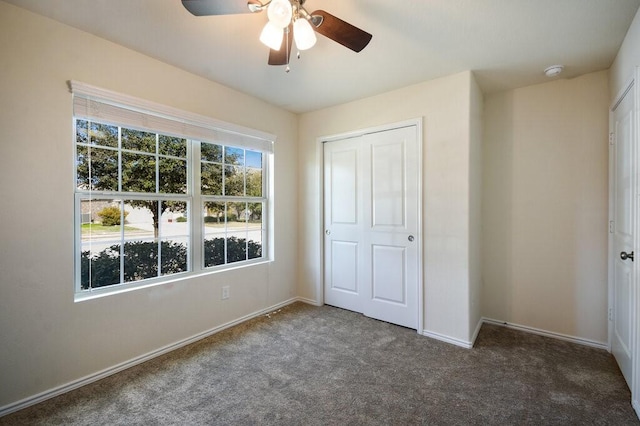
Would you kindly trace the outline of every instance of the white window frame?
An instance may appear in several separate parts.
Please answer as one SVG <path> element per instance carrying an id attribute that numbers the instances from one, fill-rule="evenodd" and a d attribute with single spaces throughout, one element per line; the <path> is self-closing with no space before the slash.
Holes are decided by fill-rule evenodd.
<path id="1" fill-rule="evenodd" d="M 212 266 L 205 267 L 205 261 L 204 244 L 205 238 L 204 225 L 204 215 L 200 215 L 201 222 L 197 230 L 200 234 L 195 241 L 198 241 L 198 248 L 194 247 L 194 254 L 197 250 L 201 250 L 193 259 L 198 261 L 199 268 L 205 271 L 215 271 L 226 270 L 244 265 L 249 265 L 255 263 L 262 263 L 265 259 L 269 258 L 269 250 L 268 239 L 270 222 L 268 217 L 270 203 L 269 188 L 267 184 L 269 180 L 269 155 L 263 152 L 262 165 L 263 169 L 262 192 L 262 197 L 237 196 L 217 195 L 205 195 L 201 194 L 201 175 L 200 160 L 198 160 L 198 167 L 194 169 L 193 174 L 194 178 L 193 191 L 193 208 L 203 211 L 205 202 L 238 202 L 261 203 L 264 205 L 262 212 L 263 216 L 262 239 L 262 258 L 250 259 L 240 262 L 235 262 Z M 201 141 L 194 141 L 192 154 L 193 158 L 201 159 L 201 154 L 200 149 L 201 145 Z M 221 142 L 211 142 L 218 145 L 235 147 L 231 145 L 226 145 Z M 246 175 L 245 177 L 245 193 L 246 191 Z"/>
<path id="2" fill-rule="evenodd" d="M 269 236 L 273 234 L 273 222 L 269 214 L 272 209 L 272 178 L 273 148 L 276 137 L 271 134 L 214 119 L 75 81 L 69 82 L 73 100 L 73 135 L 74 159 L 73 186 L 75 195 L 74 204 L 74 300 L 80 301 L 183 279 L 272 261 L 272 246 Z M 187 213 L 191 227 L 188 251 L 188 271 L 136 281 L 86 290 L 81 290 L 81 253 L 82 249 L 80 228 L 81 216 L 80 201 L 87 197 L 88 192 L 77 190 L 76 173 L 76 139 L 75 126 L 76 118 L 106 123 L 189 139 L 187 158 L 188 166 L 191 170 L 187 177 L 188 194 L 164 194 L 160 193 L 138 194 L 104 191 L 91 191 L 93 198 L 109 198 L 180 199 L 188 202 Z M 250 197 L 214 197 L 217 201 L 262 202 L 262 257 L 204 268 L 204 217 L 201 211 L 205 201 L 211 200 L 212 196 L 201 196 L 200 191 L 200 141 L 263 152 L 262 197 L 258 199 Z"/>

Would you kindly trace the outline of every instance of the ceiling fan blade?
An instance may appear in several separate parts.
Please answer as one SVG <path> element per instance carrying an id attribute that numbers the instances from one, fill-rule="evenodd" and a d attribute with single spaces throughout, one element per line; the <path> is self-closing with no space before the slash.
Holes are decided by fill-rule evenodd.
<path id="1" fill-rule="evenodd" d="M 183 6 L 191 13 L 196 16 L 221 15 L 236 14 L 251 13 L 248 7 L 248 3 L 254 3 L 246 0 L 182 0 Z"/>
<path id="2" fill-rule="evenodd" d="M 293 36 L 292 26 L 290 25 L 288 30 L 284 35 L 282 44 L 280 50 L 276 50 L 270 49 L 269 57 L 268 62 L 269 65 L 288 65 L 289 63 L 292 48 Z"/>
<path id="3" fill-rule="evenodd" d="M 322 16 L 322 22 L 315 29 L 315 31 L 331 39 L 356 52 L 359 52 L 366 47 L 372 38 L 372 35 L 334 16 L 323 10 L 317 10 L 310 15 L 315 16 Z"/>

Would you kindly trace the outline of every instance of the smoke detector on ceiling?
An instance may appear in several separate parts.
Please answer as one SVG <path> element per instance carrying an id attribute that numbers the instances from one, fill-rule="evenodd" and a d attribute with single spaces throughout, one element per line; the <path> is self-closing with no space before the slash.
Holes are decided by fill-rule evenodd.
<path id="1" fill-rule="evenodd" d="M 554 65 L 545 69 L 544 72 L 547 77 L 554 77 L 558 75 L 563 71 L 564 67 L 563 65 Z"/>

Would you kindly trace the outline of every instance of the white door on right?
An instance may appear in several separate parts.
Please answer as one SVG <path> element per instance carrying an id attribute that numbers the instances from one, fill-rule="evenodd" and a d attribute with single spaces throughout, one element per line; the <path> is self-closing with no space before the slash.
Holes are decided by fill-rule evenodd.
<path id="1" fill-rule="evenodd" d="M 419 171 L 420 164 L 415 126 L 368 134 L 363 137 L 364 170 L 367 176 L 363 199 L 366 227 L 361 236 L 367 259 L 361 271 L 365 282 L 363 312 L 366 316 L 416 329 L 418 316 L 419 249 Z"/>
<path id="2" fill-rule="evenodd" d="M 634 321 L 635 312 L 633 308 L 634 284 L 634 244 L 636 231 L 634 222 L 636 206 L 635 194 L 635 165 L 636 147 L 634 143 L 634 91 L 632 87 L 613 110 L 612 146 L 613 188 L 612 186 L 613 230 L 612 246 L 610 255 L 613 259 L 613 282 L 611 307 L 612 333 L 611 340 L 612 352 L 629 386 L 632 382 L 632 368 Z"/>

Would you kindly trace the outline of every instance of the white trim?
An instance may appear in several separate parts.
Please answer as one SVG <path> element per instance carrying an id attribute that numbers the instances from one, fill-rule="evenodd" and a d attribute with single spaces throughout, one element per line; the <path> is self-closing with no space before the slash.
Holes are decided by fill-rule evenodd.
<path id="1" fill-rule="evenodd" d="M 613 233 L 609 231 L 607 233 L 607 320 L 607 340 L 608 352 L 612 351 L 613 322 L 609 318 L 609 313 L 613 308 L 613 302 L 614 262 L 612 254 L 613 238 Z M 614 213 L 614 206 L 613 195 L 615 190 L 614 183 L 615 161 L 615 146 L 610 143 L 608 145 L 608 223 L 610 224 L 615 220 Z M 613 104 L 609 110 L 609 121 L 608 130 L 610 135 L 613 128 Z M 617 106 L 618 101 L 614 102 Z M 626 91 L 621 93 L 626 93 Z"/>
<path id="2" fill-rule="evenodd" d="M 391 123 L 346 132 L 322 137 L 321 137 L 316 140 L 320 143 L 329 142 L 362 136 L 362 135 L 380 132 L 412 126 L 419 126 L 421 129 L 422 117 L 412 119 Z M 418 136 L 422 139 L 422 135 Z"/>
<path id="3" fill-rule="evenodd" d="M 168 117 L 180 120 L 200 127 L 218 129 L 244 136 L 249 136 L 266 141 L 274 142 L 277 139 L 275 135 L 238 125 L 229 123 L 206 116 L 186 111 L 132 96 L 108 90 L 77 81 L 72 80 L 68 82 L 71 93 L 78 96 L 96 98 L 135 109 L 153 113 L 162 117 Z"/>
<path id="4" fill-rule="evenodd" d="M 324 194 L 325 190 L 324 185 L 324 143 L 322 138 L 318 138 L 316 141 L 316 157 L 318 162 L 316 169 L 316 182 L 318 182 L 319 205 L 319 222 L 317 230 L 319 236 L 318 241 L 318 246 L 319 250 L 318 255 L 318 273 L 315 291 L 316 299 L 322 304 L 324 304 L 324 272 L 325 268 L 324 259 L 324 228 L 325 224 L 324 205 Z"/>
<path id="5" fill-rule="evenodd" d="M 319 302 L 316 300 L 311 299 L 303 297 L 295 297 L 296 301 L 300 301 L 300 302 L 308 304 L 314 306 L 319 307 L 323 306 L 323 303 Z"/>
<path id="6" fill-rule="evenodd" d="M 423 156 L 424 155 L 423 146 L 423 118 L 421 117 L 410 121 L 416 126 L 416 132 L 419 164 L 418 165 L 418 194 L 419 198 L 418 203 L 418 235 L 420 235 L 418 249 L 418 300 L 418 324 L 417 331 L 422 330 L 424 326 L 425 319 L 424 308 L 424 265 L 423 261 L 424 253 L 423 248 L 425 243 L 423 223 L 423 202 L 425 198 L 424 192 L 423 182 L 425 174 L 423 169 L 425 164 Z"/>
<path id="7" fill-rule="evenodd" d="M 244 316 L 190 337 L 165 346 L 140 356 L 105 369 L 65 384 L 23 399 L 0 408 L 0 417 L 7 415 L 87 385 L 135 366 L 170 352 L 208 337 L 226 329 L 299 301 L 308 303 L 306 299 L 296 297 Z"/>
<path id="8" fill-rule="evenodd" d="M 87 290 L 81 290 L 75 293 L 74 298 L 74 303 L 86 301 L 119 294 L 151 287 L 175 283 L 189 279 L 214 274 L 224 273 L 235 270 L 244 268 L 270 264 L 274 261 L 266 257 L 262 258 L 227 264 L 202 269 L 199 271 L 188 271 L 136 281 L 111 285 Z"/>
<path id="9" fill-rule="evenodd" d="M 483 317 L 481 322 L 488 324 L 496 325 L 533 334 L 552 338 L 569 342 L 606 350 L 608 351 L 608 344 L 605 342 L 600 342 L 592 340 L 549 331 L 527 326 L 507 322 L 489 318 Z"/>
<path id="10" fill-rule="evenodd" d="M 194 140 L 216 143 L 269 153 L 273 153 L 275 136 L 268 133 L 229 123 L 131 96 L 114 92 L 71 80 L 69 84 L 71 90 L 74 118 L 121 126 L 129 128 Z"/>
<path id="11" fill-rule="evenodd" d="M 435 339 L 440 341 L 458 346 L 467 349 L 472 349 L 474 342 L 470 342 L 448 336 L 439 333 L 433 332 L 426 330 L 422 330 L 421 334 L 424 336 Z"/>
<path id="12" fill-rule="evenodd" d="M 552 338 L 601 349 L 608 350 L 607 343 L 563 334 L 544 330 L 536 328 L 507 322 L 490 318 L 482 317 L 478 323 L 470 342 L 448 336 L 427 330 L 423 330 L 421 334 L 428 337 L 469 349 L 473 347 L 483 324 L 488 324 L 500 326 L 520 331 Z"/>
<path id="13" fill-rule="evenodd" d="M 324 304 L 324 226 L 325 222 L 324 213 L 324 156 L 323 143 L 362 136 L 368 134 L 408 127 L 415 127 L 419 160 L 418 171 L 418 236 L 418 278 L 417 289 L 418 293 L 417 322 L 416 330 L 420 335 L 424 322 L 424 291 L 423 268 L 423 246 L 424 242 L 423 233 L 423 213 L 422 206 L 424 198 L 423 189 L 423 117 L 419 117 L 411 119 L 362 129 L 327 136 L 323 136 L 316 139 L 317 171 L 317 180 L 319 187 L 319 229 L 318 233 L 319 263 L 316 286 L 316 294 L 320 304 Z"/>
<path id="14" fill-rule="evenodd" d="M 616 96 L 609 109 L 611 111 L 615 110 L 620 103 L 624 98 L 627 93 L 632 89 L 634 85 L 636 80 L 633 74 L 626 82 Z"/>
<path id="15" fill-rule="evenodd" d="M 632 331 L 635 342 L 633 343 L 631 396 L 632 404 L 640 418 L 640 327 L 637 323 L 640 315 L 640 291 L 638 287 L 640 284 L 640 266 L 635 262 L 634 269 L 634 303 L 632 304 L 634 312 L 632 314 L 634 331 Z M 640 144 L 640 83 L 640 66 L 636 66 L 634 75 L 635 81 L 635 120 L 634 125 L 635 135 L 635 144 L 637 148 Z M 634 249 L 636 253 L 640 252 L 640 226 L 639 221 L 640 217 L 640 192 L 636 197 L 636 211 L 635 226 L 636 232 L 634 244 Z M 640 184 L 638 173 L 638 166 L 636 163 L 636 191 Z M 639 151 L 636 147 L 636 151 L 635 161 L 640 163 Z"/>

